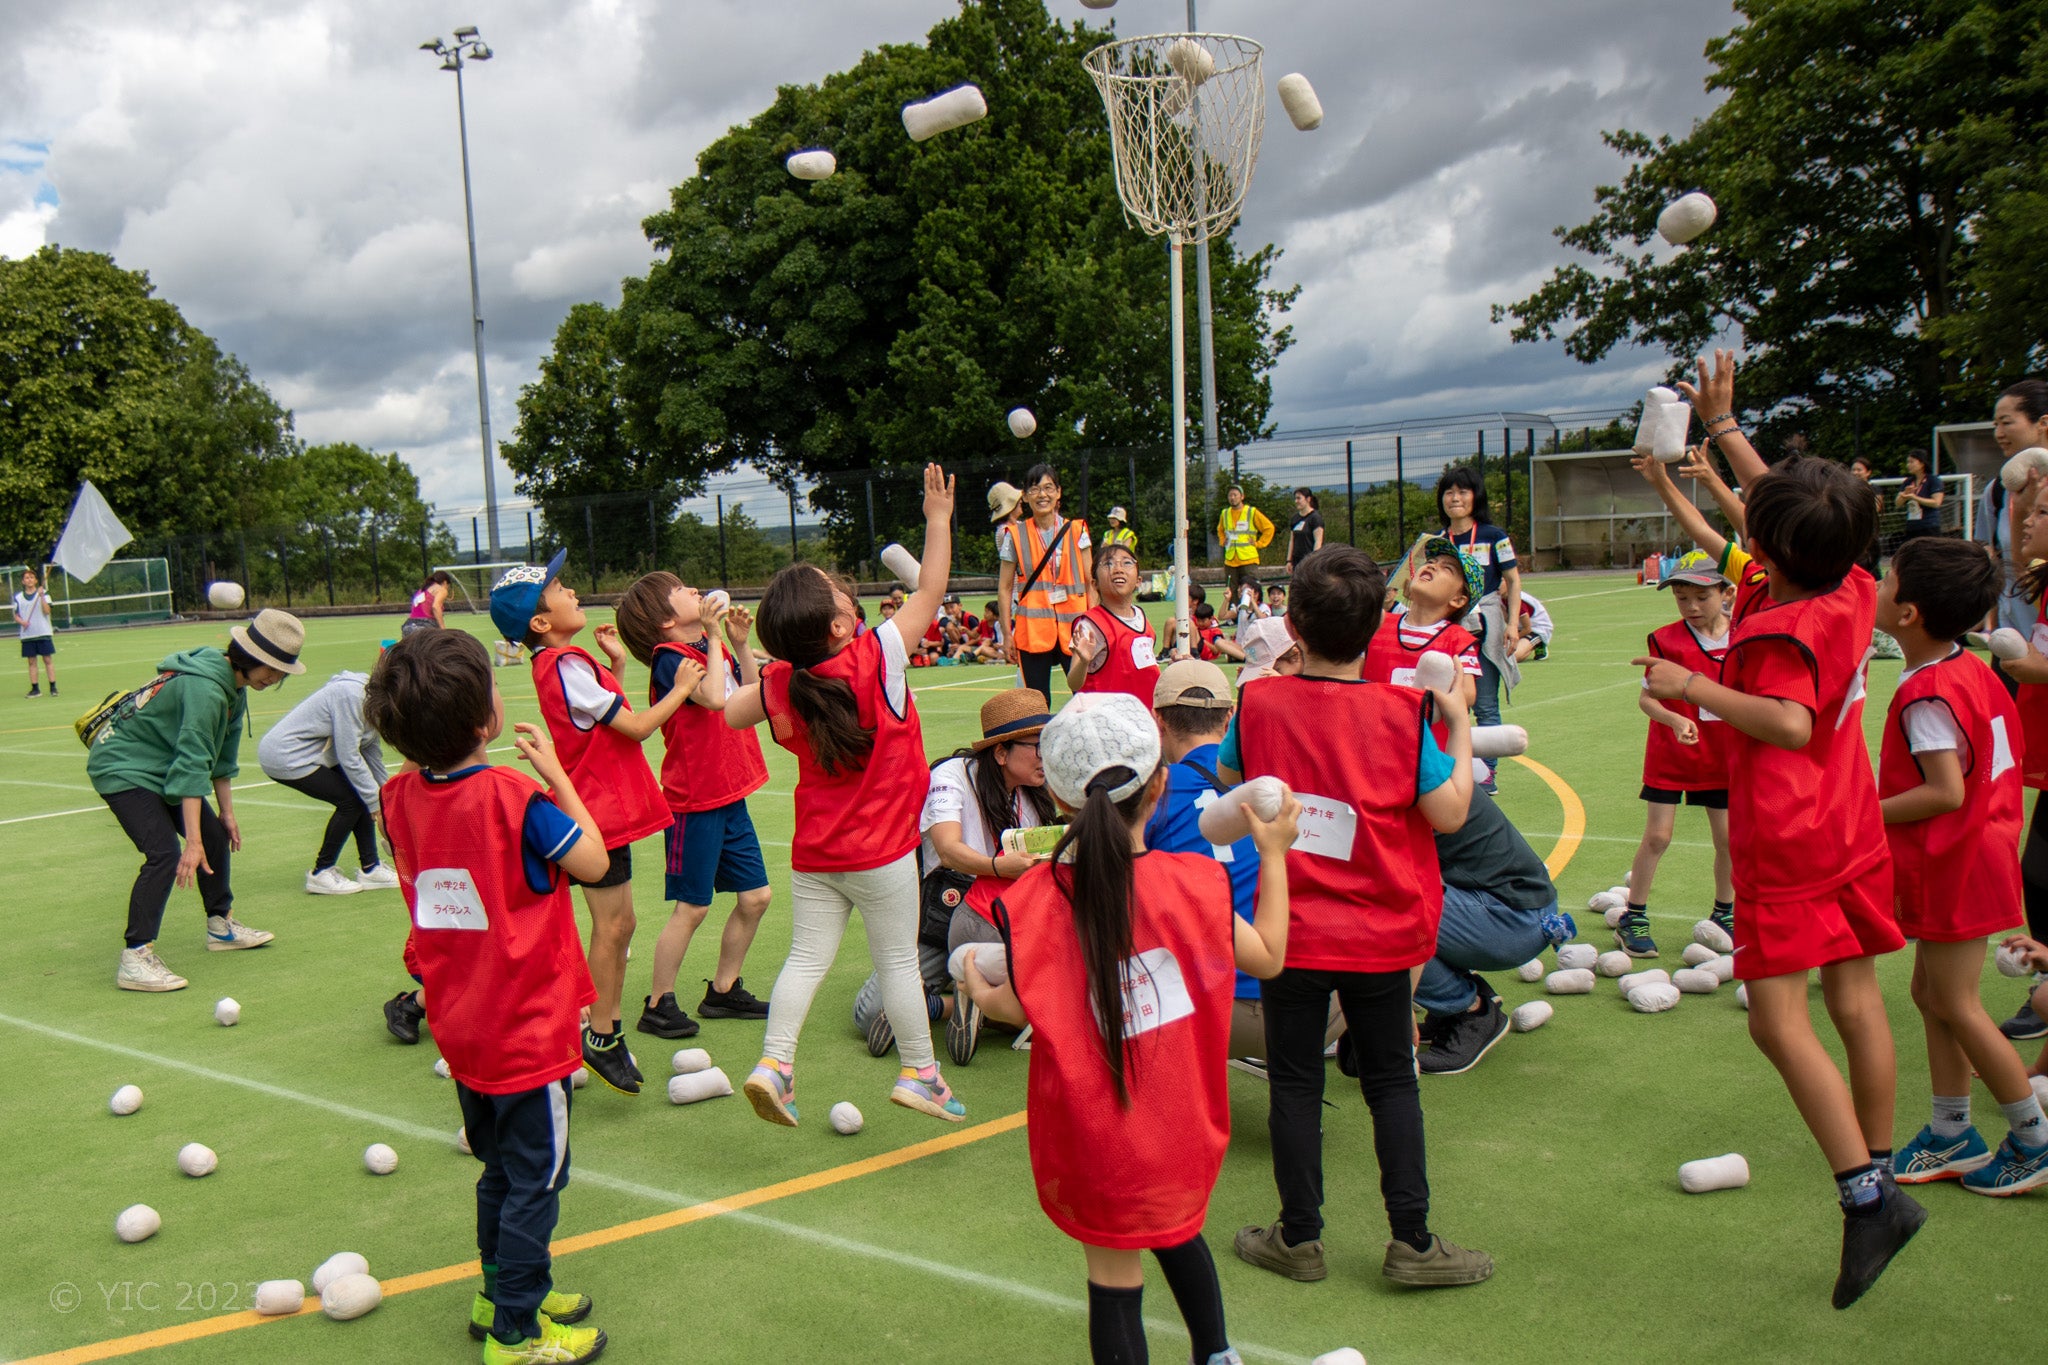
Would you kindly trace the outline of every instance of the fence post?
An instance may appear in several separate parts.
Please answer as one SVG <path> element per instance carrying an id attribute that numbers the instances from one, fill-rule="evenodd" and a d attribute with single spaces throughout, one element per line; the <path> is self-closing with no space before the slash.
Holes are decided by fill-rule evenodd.
<path id="1" fill-rule="evenodd" d="M 247 550 L 245 533 L 238 531 L 237 535 L 238 549 L 239 580 L 243 587 L 246 596 L 253 596 L 249 583 Z"/>
<path id="2" fill-rule="evenodd" d="M 1403 436 L 1396 434 L 1397 530 L 1397 552 L 1406 555 L 1407 543 L 1405 533 L 1405 496 L 1407 488 L 1405 473 Z"/>
<path id="3" fill-rule="evenodd" d="M 598 576 L 594 542 L 594 531 L 593 516 L 590 502 L 586 501 L 583 506 L 584 517 L 586 529 L 586 544 L 591 580 L 591 591 L 595 594 L 598 589 Z"/>
<path id="4" fill-rule="evenodd" d="M 789 533 L 792 559 L 792 563 L 798 562 L 799 558 L 798 539 L 796 523 L 796 504 L 793 485 L 787 490 L 790 522 Z"/>
<path id="5" fill-rule="evenodd" d="M 1347 494 L 1347 543 L 1356 547 L 1355 500 L 1355 485 L 1353 461 L 1353 442 L 1347 439 L 1345 446 Z"/>
<path id="6" fill-rule="evenodd" d="M 280 536 L 278 540 L 278 547 L 281 573 L 285 595 L 285 604 L 288 609 L 292 604 L 291 590 L 285 537 Z"/>
<path id="7" fill-rule="evenodd" d="M 864 480 L 868 527 L 869 527 L 869 555 L 871 578 L 879 578 L 880 574 L 879 553 L 880 547 L 876 521 L 873 481 L 871 477 Z"/>
<path id="8" fill-rule="evenodd" d="M 1527 428 L 1525 432 L 1526 449 L 1525 470 L 1525 478 L 1529 486 L 1526 491 L 1531 516 L 1529 544 L 1533 552 L 1535 534 L 1534 523 L 1534 460 L 1536 452 L 1535 434 L 1533 428 Z M 1509 513 L 1512 514 L 1511 481 L 1510 475 L 1510 498 Z"/>
<path id="9" fill-rule="evenodd" d="M 472 531 L 473 563 L 478 564 L 483 563 L 482 556 L 483 551 L 480 530 L 479 517 L 472 516 Z"/>
<path id="10" fill-rule="evenodd" d="M 165 542 L 167 566 L 169 580 L 167 586 L 171 600 L 171 611 L 174 616 L 176 612 L 176 590 L 178 579 L 177 542 L 174 537 Z M 145 588 L 147 585 L 147 573 L 145 569 Z"/>
<path id="11" fill-rule="evenodd" d="M 727 566 L 726 534 L 723 519 L 723 500 L 722 493 L 716 495 L 716 509 L 718 536 L 721 588 L 729 588 L 729 576 Z"/>
<path id="12" fill-rule="evenodd" d="M 1241 483 L 1240 460 L 1240 452 L 1233 448 L 1232 457 L 1232 483 Z"/>
<path id="13" fill-rule="evenodd" d="M 373 603 L 381 603 L 381 581 L 378 550 L 378 536 L 375 521 L 372 520 L 369 527 L 373 580 Z"/>
<path id="14" fill-rule="evenodd" d="M 1504 482 L 1504 519 L 1500 524 L 1505 528 L 1511 527 L 1513 502 L 1512 495 L 1512 432 L 1510 427 L 1503 426 L 1502 463 Z"/>
<path id="15" fill-rule="evenodd" d="M 335 605 L 332 558 L 332 542 L 329 530 L 323 526 L 321 532 L 323 543 L 323 553 L 327 592 L 330 607 Z"/>

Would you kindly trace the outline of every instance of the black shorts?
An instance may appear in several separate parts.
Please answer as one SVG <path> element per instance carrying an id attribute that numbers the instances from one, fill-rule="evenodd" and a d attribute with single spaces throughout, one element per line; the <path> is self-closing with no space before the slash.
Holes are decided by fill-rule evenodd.
<path id="1" fill-rule="evenodd" d="M 1641 790 L 1640 799 L 1648 803 L 1677 806 L 1681 803 L 1691 806 L 1713 810 L 1726 810 L 1728 806 L 1728 793 L 1726 789 L 1710 789 L 1684 792 L 1644 785 Z"/>
<path id="2" fill-rule="evenodd" d="M 599 878 L 592 881 L 580 881 L 572 876 L 568 879 L 575 885 L 601 889 L 624 885 L 630 882 L 632 875 L 631 844 L 607 850 L 609 861 L 608 870 Z"/>
<path id="3" fill-rule="evenodd" d="M 54 637 L 47 636 L 25 637 L 20 640 L 21 657 L 29 659 L 41 656 L 54 656 Z"/>

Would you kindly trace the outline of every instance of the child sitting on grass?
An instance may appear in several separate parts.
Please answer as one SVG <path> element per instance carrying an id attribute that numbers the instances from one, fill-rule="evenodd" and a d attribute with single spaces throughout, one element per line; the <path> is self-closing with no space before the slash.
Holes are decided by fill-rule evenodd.
<path id="1" fill-rule="evenodd" d="M 1917 941 L 1911 994 L 1923 1018 L 1933 1093 L 1931 1121 L 1898 1154 L 1894 1170 L 1901 1185 L 1960 1178 L 1965 1190 L 2010 1196 L 2048 1183 L 2048 1125 L 2019 1060 L 1984 1008 L 1980 990 L 1987 938 L 2022 921 L 2019 855 L 2024 793 L 2013 743 L 2020 732 L 2018 712 L 1991 668 L 1956 642 L 1992 609 L 2002 587 L 2001 567 L 1972 542 L 1920 536 L 1900 546 L 1877 596 L 1877 624 L 1900 644 L 1906 664 L 1886 717 L 1878 783 L 1894 867 L 1895 901 L 1901 930 Z M 2002 1110 L 2010 1131 L 1994 1155 L 1970 1121 L 1972 1067 Z"/>
<path id="2" fill-rule="evenodd" d="M 1414 687 L 1415 665 L 1424 653 L 1443 652 L 1456 661 L 1460 676 L 1459 692 L 1468 709 L 1475 703 L 1481 666 L 1478 639 L 1457 623 L 1481 594 L 1483 573 L 1476 561 L 1445 537 L 1427 539 L 1405 589 L 1405 606 L 1385 613 L 1372 636 L 1365 656 L 1363 678 L 1372 682 Z"/>
<path id="3" fill-rule="evenodd" d="M 434 1037 L 454 1079 L 469 1149 L 485 1169 L 476 1183 L 477 1233 L 484 1285 L 472 1302 L 469 1333 L 482 1342 L 485 1365 L 591 1361 L 606 1348 L 605 1333 L 575 1326 L 592 1312 L 589 1297 L 553 1290 L 548 1247 L 569 1173 L 570 1078 L 582 1064 L 578 1012 L 595 998 L 564 877 L 596 880 L 609 864 L 602 837 L 542 727 L 518 723 L 515 747 L 550 789 L 512 768 L 491 765 L 487 747 L 504 729 L 504 712 L 489 653 L 464 630 L 429 630 L 408 634 L 383 654 L 366 688 L 365 713 L 374 728 L 412 764 L 382 788 L 382 817 L 413 923 L 406 950 L 434 1004 Z"/>

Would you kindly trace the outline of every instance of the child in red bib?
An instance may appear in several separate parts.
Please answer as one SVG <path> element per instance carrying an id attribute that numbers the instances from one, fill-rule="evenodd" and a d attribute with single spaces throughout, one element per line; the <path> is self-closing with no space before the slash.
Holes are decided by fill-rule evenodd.
<path id="1" fill-rule="evenodd" d="M 1443 536 L 1427 539 L 1406 588 L 1406 607 L 1384 614 L 1368 646 L 1361 676 L 1367 681 L 1414 687 L 1415 665 L 1424 653 L 1445 653 L 1458 664 L 1461 694 L 1469 710 L 1473 702 L 1482 668 L 1477 638 L 1457 623 L 1479 596 L 1484 573 L 1475 561 Z"/>
<path id="2" fill-rule="evenodd" d="M 796 1127 L 792 1064 L 801 1027 L 855 908 L 860 909 L 902 1065 L 890 1101 L 950 1122 L 963 1120 L 966 1111 L 938 1072 L 928 1024 L 917 950 L 920 909 L 916 854 L 928 776 L 921 728 L 905 675 L 909 641 L 921 636 L 936 614 L 946 584 L 954 487 L 937 464 L 924 471 L 925 538 L 918 588 L 889 620 L 856 635 L 855 602 L 844 588 L 813 565 L 795 564 L 778 572 L 762 597 L 759 623 L 764 644 L 774 657 L 757 685 L 738 689 L 725 702 L 725 722 L 740 730 L 769 720 L 775 741 L 798 760 L 791 882 L 792 948 L 771 993 L 763 1056 L 743 1086 L 758 1115 L 771 1122 Z"/>
<path id="3" fill-rule="evenodd" d="M 651 989 L 636 1029 L 669 1040 L 697 1035 L 700 1026 L 675 1000 L 676 977 L 696 930 L 706 918 L 715 892 L 734 892 L 736 899 L 721 936 L 717 965 L 698 1009 L 703 1018 L 766 1018 L 767 1005 L 746 990 L 739 972 L 771 899 L 764 859 L 745 799 L 767 783 L 765 760 L 755 732 L 726 726 L 721 713 L 730 692 L 759 682 L 759 668 L 748 642 L 750 618 L 723 593 L 703 594 L 660 570 L 633 582 L 617 605 L 617 627 L 629 651 L 650 670 L 649 707 L 660 705 L 677 685 L 685 662 L 703 670 L 702 680 L 661 728 L 665 747 L 660 786 L 672 819 L 664 833 L 666 895 L 674 907 L 654 947 Z"/>
<path id="4" fill-rule="evenodd" d="M 1898 1154 L 1894 1169 L 1901 1185 L 1957 1178 L 1972 1192 L 2010 1196 L 2048 1183 L 2048 1126 L 2020 1061 L 1983 1006 L 1980 988 L 1988 936 L 2010 930 L 2022 920 L 2018 850 L 2023 820 L 2016 709 L 1992 670 L 1956 642 L 1994 607 L 2002 586 L 2002 570 L 1973 542 L 1922 536 L 1900 546 L 1878 594 L 1877 625 L 1900 642 L 1905 666 L 1886 718 L 1878 783 L 1893 860 L 1896 908 L 1901 929 L 1917 940 L 1912 986 L 1926 1034 L 1933 1098 L 1930 1122 Z M 2002 1109 L 2010 1130 L 1994 1155 L 1970 1120 L 1972 1067 Z"/>
<path id="5" fill-rule="evenodd" d="M 1721 350 L 1686 391 L 1743 487 L 1751 563 L 1739 571 L 1736 621 L 1720 680 L 1664 659 L 1638 657 L 1652 697 L 1685 701 L 1716 713 L 1730 727 L 1729 818 L 1736 892 L 1735 972 L 1747 982 L 1750 1035 L 1779 1072 L 1835 1175 L 1845 1228 L 1833 1306 L 1845 1309 L 1867 1291 L 1925 1220 L 1926 1210 L 1890 1180 L 1896 1061 L 1875 959 L 1905 945 L 1893 914 L 1891 861 L 1861 719 L 1876 604 L 1876 584 L 1856 562 L 1873 535 L 1876 506 L 1867 486 L 1834 462 L 1800 456 L 1767 468 L 1733 421 L 1733 352 Z M 1666 467 L 1645 455 L 1637 463 L 1699 547 L 1719 559 L 1727 543 L 1674 487 Z M 1813 1030 L 1806 974 L 1815 968 L 1850 1065 L 1847 1081 Z"/>
<path id="6" fill-rule="evenodd" d="M 1200 1230 L 1229 1139 L 1228 1038 L 1238 965 L 1263 978 L 1278 973 L 1286 956 L 1289 912 L 1286 853 L 1301 805 L 1290 797 L 1274 822 L 1250 818 L 1261 861 L 1256 918 L 1247 924 L 1233 913 L 1230 880 L 1220 864 L 1199 854 L 1143 853 L 1142 830 L 1166 787 L 1158 729 L 1149 709 L 1125 693 L 1078 695 L 1045 727 L 1040 742 L 1049 789 L 1074 816 L 1051 861 L 1026 871 L 996 902 L 1008 947 L 1008 981 L 991 985 L 972 948 L 965 975 L 969 992 L 989 1017 L 1032 1030 L 1027 1102 L 1032 1170 L 1042 1210 L 1087 1254 L 1091 1356 L 1097 1362 L 1145 1361 L 1141 1250 L 1152 1249 L 1182 1310 L 1198 1363 L 1233 1362 L 1214 1263 Z"/>
<path id="7" fill-rule="evenodd" d="M 617 678 L 627 658 L 614 626 L 600 625 L 592 634 L 611 662 L 608 669 L 572 643 L 588 621 L 575 593 L 558 578 L 566 553 L 559 551 L 545 568 L 522 567 L 508 571 L 491 590 L 491 615 L 503 635 L 533 650 L 532 669 L 541 711 L 564 765 L 585 792 L 607 840 L 608 867 L 597 879 L 579 880 L 592 923 L 588 958 L 597 996 L 584 1031 L 585 1064 L 603 1083 L 622 1094 L 637 1095 L 644 1081 L 620 1035 L 620 1007 L 627 953 L 635 926 L 631 886 L 631 843 L 665 829 L 671 818 L 640 746 L 668 720 L 697 681 L 645 713 L 634 713 Z"/>
<path id="8" fill-rule="evenodd" d="M 381 791 L 381 816 L 412 922 L 406 954 L 433 1002 L 434 1036 L 454 1080 L 469 1148 L 485 1170 L 476 1184 L 478 1242 L 485 1286 L 472 1302 L 470 1332 L 486 1342 L 485 1361 L 511 1347 L 510 1359 L 592 1360 L 606 1346 L 603 1332 L 571 1326 L 591 1313 L 589 1298 L 552 1289 L 548 1249 L 569 1167 L 570 1078 L 580 1066 L 579 1012 L 595 998 L 563 875 L 594 878 L 608 865 L 601 834 L 542 728 L 520 723 L 515 746 L 553 793 L 512 768 L 491 766 L 487 747 L 504 729 L 503 707 L 487 650 L 466 631 L 436 630 L 408 634 L 383 654 L 366 689 L 365 717 L 409 762 Z"/>
<path id="9" fill-rule="evenodd" d="M 1134 552 L 1119 543 L 1099 548 L 1093 562 L 1094 583 L 1101 601 L 1076 620 L 1072 629 L 1072 657 L 1066 669 L 1073 693 L 1114 691 L 1129 694 L 1149 707 L 1159 675 L 1149 621 L 1135 599 L 1140 575 Z"/>

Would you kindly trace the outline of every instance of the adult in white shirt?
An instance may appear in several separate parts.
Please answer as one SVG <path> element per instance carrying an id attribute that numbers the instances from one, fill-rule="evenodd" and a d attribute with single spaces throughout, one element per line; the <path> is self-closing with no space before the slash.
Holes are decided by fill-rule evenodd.
<path id="1" fill-rule="evenodd" d="M 50 696 L 58 695 L 54 671 L 54 640 L 49 611 L 49 600 L 34 568 L 24 568 L 22 575 L 22 590 L 12 595 L 13 614 L 19 631 L 22 658 L 26 661 L 31 685 L 26 697 L 35 698 L 41 695 L 38 673 L 38 659 L 49 685 Z"/>

